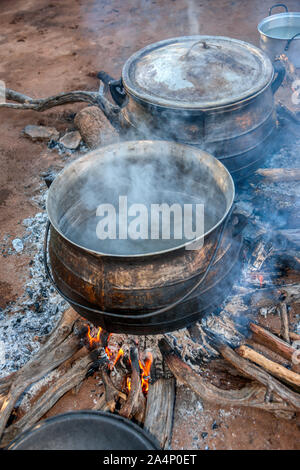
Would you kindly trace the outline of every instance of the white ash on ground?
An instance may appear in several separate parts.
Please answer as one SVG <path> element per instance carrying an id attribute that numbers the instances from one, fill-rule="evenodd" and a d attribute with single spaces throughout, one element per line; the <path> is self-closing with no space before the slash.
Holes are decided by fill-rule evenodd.
<path id="1" fill-rule="evenodd" d="M 6 255 L 17 256 L 30 256 L 28 281 L 24 287 L 24 293 L 16 301 L 12 302 L 4 309 L 0 309 L 0 348 L 2 352 L 0 364 L 0 378 L 17 370 L 27 362 L 32 356 L 36 354 L 40 347 L 39 338 L 49 334 L 61 316 L 62 312 L 67 308 L 67 304 L 56 292 L 46 277 L 43 262 L 43 249 L 44 235 L 47 218 L 46 212 L 38 212 L 34 217 L 24 220 L 23 224 L 25 232 L 21 240 L 24 247 L 21 253 L 17 253 L 12 247 L 9 236 L 0 246 Z M 46 190 L 35 199 L 40 207 L 45 209 Z"/>

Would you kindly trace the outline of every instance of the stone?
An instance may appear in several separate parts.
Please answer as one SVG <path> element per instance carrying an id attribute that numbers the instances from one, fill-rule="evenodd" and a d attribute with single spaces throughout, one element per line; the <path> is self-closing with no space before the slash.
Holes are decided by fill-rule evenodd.
<path id="1" fill-rule="evenodd" d="M 112 142 L 118 140 L 118 134 L 103 114 L 101 110 L 96 106 L 91 106 L 83 109 L 78 113 L 76 115 L 74 122 L 81 135 L 82 139 L 89 148 L 93 149 L 104 143 L 107 144 Z"/>
<path id="2" fill-rule="evenodd" d="M 12 241 L 12 243 L 13 247 L 17 253 L 18 253 L 22 252 L 24 247 L 23 244 L 22 240 L 17 238 Z"/>
<path id="3" fill-rule="evenodd" d="M 58 140 L 59 138 L 59 133 L 55 128 L 51 127 L 32 125 L 27 125 L 23 131 L 24 135 L 34 141 L 43 141 Z"/>
<path id="4" fill-rule="evenodd" d="M 67 133 L 59 139 L 59 143 L 60 143 L 65 147 L 71 150 L 75 150 L 79 147 L 81 140 L 81 134 L 78 132 L 80 131 L 72 131 Z"/>

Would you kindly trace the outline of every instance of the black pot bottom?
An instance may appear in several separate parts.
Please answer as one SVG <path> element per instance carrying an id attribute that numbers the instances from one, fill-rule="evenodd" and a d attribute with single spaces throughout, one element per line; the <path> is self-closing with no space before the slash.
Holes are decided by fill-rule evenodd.
<path id="1" fill-rule="evenodd" d="M 154 313 L 146 318 L 139 319 L 138 313 L 135 318 L 127 318 L 123 312 L 112 318 L 102 313 L 98 314 L 71 304 L 75 311 L 96 326 L 101 327 L 105 330 L 111 333 L 117 333 L 141 335 L 147 335 L 160 334 L 177 330 L 189 326 L 197 321 L 206 314 L 214 311 L 224 301 L 231 290 L 233 285 L 240 273 L 241 267 L 242 236 L 240 235 L 235 237 L 232 246 L 219 262 L 214 271 L 208 276 L 199 289 L 190 298 L 168 311 L 158 315 Z M 88 303 L 87 307 L 96 307 Z"/>

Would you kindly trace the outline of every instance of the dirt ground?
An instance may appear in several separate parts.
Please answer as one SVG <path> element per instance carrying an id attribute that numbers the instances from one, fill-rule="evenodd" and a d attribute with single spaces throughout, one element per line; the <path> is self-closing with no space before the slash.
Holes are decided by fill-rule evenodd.
<path id="1" fill-rule="evenodd" d="M 170 37 L 194 34 L 211 34 L 229 36 L 258 44 L 257 23 L 267 14 L 271 1 L 187 0 L 68 0 L 62 1 L 32 0 L 2 0 L 0 4 L 0 79 L 9 87 L 34 97 L 43 97 L 70 90 L 94 90 L 98 88 L 98 81 L 95 77 L 96 72 L 103 69 L 118 78 L 125 61 L 132 53 L 150 43 Z M 69 113 L 76 112 L 84 106 L 80 104 L 53 109 L 43 113 L 28 111 L 1 110 L 0 171 L 0 243 L 6 235 L 12 239 L 23 234 L 22 220 L 35 214 L 38 210 L 33 203 L 32 198 L 42 182 L 40 174 L 50 166 L 64 163 L 58 152 L 47 149 L 46 143 L 34 143 L 23 136 L 22 131 L 27 124 L 41 124 L 55 126 L 60 132 L 73 127 L 73 123 L 68 119 Z M 215 408 L 199 402 L 192 392 L 183 387 L 178 386 L 172 445 L 173 449 L 300 449 L 300 432 L 295 424 L 279 420 L 264 412 L 245 409 L 232 410 Z M 21 294 L 28 271 L 29 258 L 22 254 L 13 256 L 1 256 L 0 267 L 0 308 Z M 291 10 L 299 10 L 299 0 L 286 1 Z M 83 398 L 76 405 L 77 409 L 87 406 Z"/>

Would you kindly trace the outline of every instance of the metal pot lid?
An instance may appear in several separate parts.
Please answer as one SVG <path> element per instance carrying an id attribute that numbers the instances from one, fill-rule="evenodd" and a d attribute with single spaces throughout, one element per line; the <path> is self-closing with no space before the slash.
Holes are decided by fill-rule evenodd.
<path id="1" fill-rule="evenodd" d="M 165 107 L 195 109 L 213 108 L 231 104 L 250 97 L 265 88 L 273 78 L 273 67 L 269 58 L 259 48 L 242 41 L 225 37 L 209 36 L 187 36 L 161 41 L 150 45 L 137 52 L 128 59 L 123 68 L 122 77 L 124 86 L 128 93 L 144 101 Z"/>

